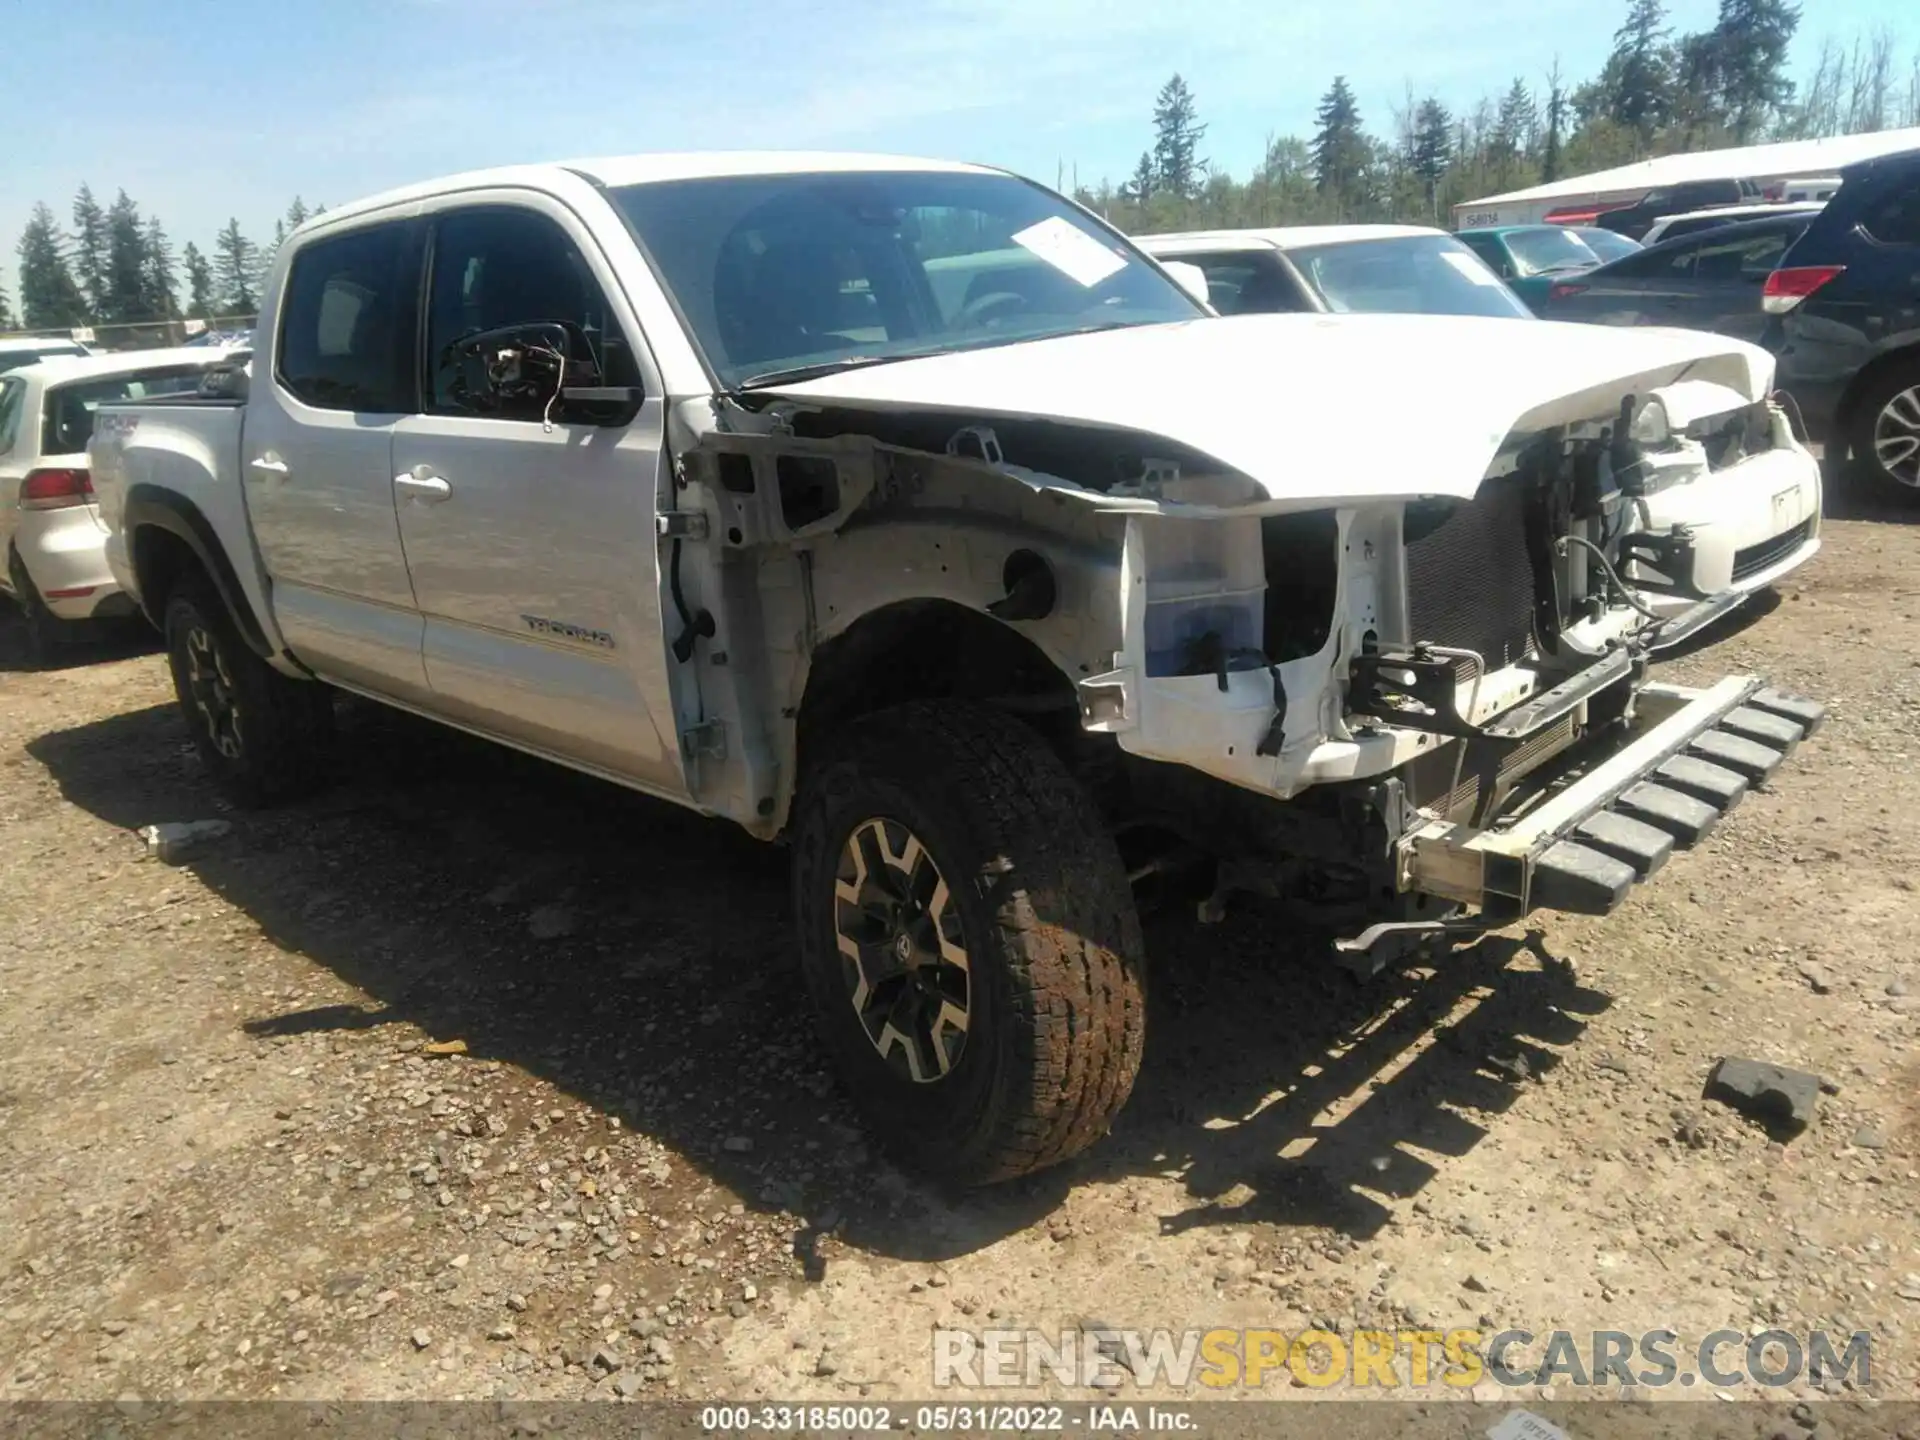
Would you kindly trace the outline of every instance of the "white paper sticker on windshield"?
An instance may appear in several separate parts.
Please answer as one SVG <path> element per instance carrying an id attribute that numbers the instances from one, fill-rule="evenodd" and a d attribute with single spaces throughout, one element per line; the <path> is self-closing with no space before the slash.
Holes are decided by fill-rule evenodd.
<path id="1" fill-rule="evenodd" d="M 1122 257 L 1063 218 L 1055 216 L 1014 234 L 1012 240 L 1085 287 L 1091 287 L 1124 268 L 1126 262 Z"/>
<path id="2" fill-rule="evenodd" d="M 1495 286 L 1499 284 L 1497 277 L 1474 255 L 1469 252 L 1441 249 L 1440 257 L 1477 286 Z"/>

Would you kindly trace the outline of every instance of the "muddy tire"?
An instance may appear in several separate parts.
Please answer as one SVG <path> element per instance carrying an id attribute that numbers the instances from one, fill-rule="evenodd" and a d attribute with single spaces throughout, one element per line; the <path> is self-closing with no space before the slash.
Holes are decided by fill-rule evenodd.
<path id="1" fill-rule="evenodd" d="M 802 964 L 822 1033 L 847 1091 L 879 1140 L 907 1166 L 941 1180 L 967 1186 L 1005 1180 L 1064 1161 L 1103 1137 L 1128 1096 L 1142 1057 L 1145 1014 L 1143 943 L 1129 885 L 1112 838 L 1090 799 L 1035 733 L 997 710 L 943 701 L 902 706 L 857 722 L 811 767 L 797 804 L 793 836 L 793 888 Z"/>
<path id="2" fill-rule="evenodd" d="M 1852 409 L 1850 448 L 1858 471 L 1873 484 L 1880 497 L 1920 505 L 1920 363 L 1908 363 L 1889 369 L 1870 384 Z"/>
<path id="3" fill-rule="evenodd" d="M 239 806 L 257 808 L 287 802 L 311 792 L 324 782 L 331 749 L 333 713 L 331 692 L 319 684 L 292 679 L 273 669 L 244 644 L 222 600 L 205 584 L 190 582 L 177 587 L 166 601 L 164 631 L 174 687 L 199 755 L 221 791 Z"/>
<path id="4" fill-rule="evenodd" d="M 7 556 L 9 581 L 23 620 L 28 654 L 34 665 L 51 664 L 60 659 L 64 651 L 78 641 L 84 633 L 84 626 L 58 617 L 48 609 L 17 550 L 10 549 Z"/>

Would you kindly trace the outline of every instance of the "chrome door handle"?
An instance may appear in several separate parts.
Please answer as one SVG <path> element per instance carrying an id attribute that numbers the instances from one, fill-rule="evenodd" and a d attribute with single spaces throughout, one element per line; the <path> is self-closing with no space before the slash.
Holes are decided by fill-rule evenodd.
<path id="1" fill-rule="evenodd" d="M 447 480 L 436 475 L 421 476 L 409 472 L 396 475 L 392 483 L 409 499 L 423 503 L 437 503 L 450 499 L 453 489 Z"/>
<path id="2" fill-rule="evenodd" d="M 251 460 L 249 468 L 253 471 L 269 475 L 284 477 L 289 473 L 289 468 L 286 462 L 262 457 Z"/>

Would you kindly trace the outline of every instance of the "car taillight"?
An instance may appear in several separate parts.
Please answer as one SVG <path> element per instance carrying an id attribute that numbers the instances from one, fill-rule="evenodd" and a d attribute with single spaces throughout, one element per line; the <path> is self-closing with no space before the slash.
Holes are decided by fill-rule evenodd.
<path id="1" fill-rule="evenodd" d="M 89 470 L 82 468 L 50 468 L 31 471 L 20 483 L 19 504 L 22 510 L 51 510 L 90 503 L 95 497 Z"/>
<path id="2" fill-rule="evenodd" d="M 1805 266 L 1777 269 L 1770 273 L 1763 286 L 1762 301 L 1764 310 L 1771 314 L 1787 314 L 1808 297 L 1843 273 L 1845 266 Z"/>
<path id="3" fill-rule="evenodd" d="M 1589 286 L 1581 282 L 1554 282 L 1549 288 L 1549 299 L 1554 300 L 1566 299 L 1584 292 Z"/>

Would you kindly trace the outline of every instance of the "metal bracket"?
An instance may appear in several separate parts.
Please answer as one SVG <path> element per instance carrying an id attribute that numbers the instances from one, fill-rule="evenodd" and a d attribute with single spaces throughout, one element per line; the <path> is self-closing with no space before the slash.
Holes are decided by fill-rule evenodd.
<path id="1" fill-rule="evenodd" d="M 1658 580 L 1637 576 L 1629 581 L 1637 589 L 1692 598 L 1705 598 L 1706 594 L 1690 580 L 1694 570 L 1695 545 L 1691 533 L 1683 528 L 1676 527 L 1669 533 L 1635 532 L 1624 536 L 1619 543 L 1617 568 L 1623 572 L 1629 563 L 1651 568 L 1663 575 L 1689 577 L 1681 580 Z"/>
<path id="2" fill-rule="evenodd" d="M 1459 713 L 1454 659 L 1437 657 L 1418 644 L 1410 651 L 1368 651 L 1353 657 L 1349 673 L 1349 709 L 1355 713 L 1407 728 L 1458 737 L 1478 735 L 1481 728 Z"/>
<path id="3" fill-rule="evenodd" d="M 692 511 L 663 511 L 656 516 L 657 534 L 664 539 L 705 540 L 709 532 L 708 518 L 704 513 Z"/>
<path id="4" fill-rule="evenodd" d="M 687 727 L 681 734 L 682 755 L 688 760 L 707 758 L 722 760 L 727 758 L 727 740 L 725 723 L 717 719 L 708 719 Z"/>

